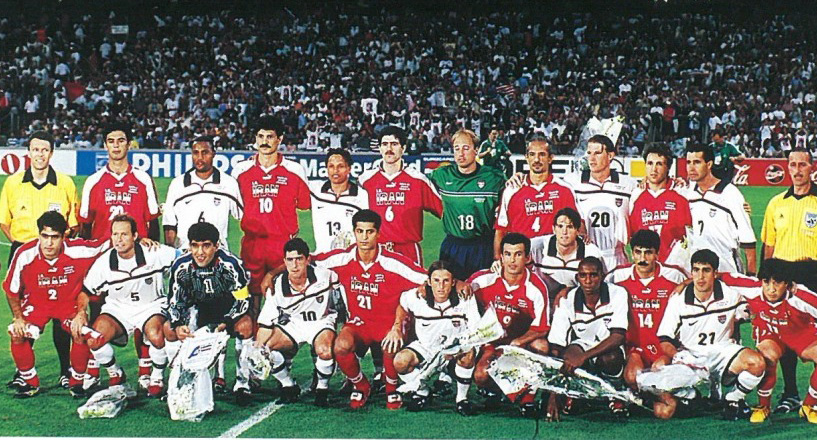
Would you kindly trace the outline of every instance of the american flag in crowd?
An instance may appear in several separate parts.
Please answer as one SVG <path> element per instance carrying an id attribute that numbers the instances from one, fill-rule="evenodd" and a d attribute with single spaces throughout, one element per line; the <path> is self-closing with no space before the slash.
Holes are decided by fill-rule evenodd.
<path id="1" fill-rule="evenodd" d="M 511 96 L 515 94 L 515 89 L 513 85 L 511 84 L 506 84 L 497 87 L 497 92 L 507 96 L 511 95 Z"/>

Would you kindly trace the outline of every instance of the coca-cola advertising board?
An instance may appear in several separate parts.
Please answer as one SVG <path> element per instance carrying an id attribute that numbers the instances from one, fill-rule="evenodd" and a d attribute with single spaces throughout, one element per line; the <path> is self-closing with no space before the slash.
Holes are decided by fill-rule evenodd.
<path id="1" fill-rule="evenodd" d="M 738 186 L 791 186 L 791 181 L 787 171 L 787 161 L 784 159 L 747 159 L 735 165 L 735 174 L 732 183 Z M 677 160 L 676 176 L 687 177 L 686 164 L 686 158 L 681 158 Z M 811 173 L 811 181 L 817 183 L 817 169 Z"/>

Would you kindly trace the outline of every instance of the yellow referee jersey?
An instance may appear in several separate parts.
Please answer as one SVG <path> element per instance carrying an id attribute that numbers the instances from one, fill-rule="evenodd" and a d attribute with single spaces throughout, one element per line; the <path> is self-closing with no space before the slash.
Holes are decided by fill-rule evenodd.
<path id="1" fill-rule="evenodd" d="M 773 257 L 788 261 L 797 261 L 809 259 L 817 260 L 817 185 L 811 184 L 809 193 L 801 196 L 795 195 L 791 186 L 787 192 L 776 195 L 769 202 L 766 208 L 761 235 L 762 242 L 768 246 L 774 246 Z"/>
<path id="2" fill-rule="evenodd" d="M 42 185 L 34 184 L 31 168 L 15 173 L 7 178 L 0 193 L 0 224 L 9 225 L 13 241 L 26 242 L 38 237 L 37 219 L 45 212 L 49 210 L 58 211 L 66 217 L 70 228 L 77 225 L 78 198 L 75 185 L 70 176 L 57 172 L 50 165 L 46 180 Z"/>

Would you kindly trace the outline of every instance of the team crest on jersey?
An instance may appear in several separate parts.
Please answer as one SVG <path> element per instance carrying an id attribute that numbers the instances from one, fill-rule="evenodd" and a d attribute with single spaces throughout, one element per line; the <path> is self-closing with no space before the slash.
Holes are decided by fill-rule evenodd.
<path id="1" fill-rule="evenodd" d="M 817 213 L 811 212 L 806 212 L 805 215 L 804 222 L 805 220 L 805 225 L 809 228 L 814 228 L 817 224 Z"/>
<path id="2" fill-rule="evenodd" d="M 280 185 L 285 185 L 287 184 L 288 178 L 285 176 L 278 176 L 276 180 L 276 183 Z"/>
<path id="3" fill-rule="evenodd" d="M 214 204 L 215 206 L 219 206 L 221 201 L 221 199 L 219 198 L 214 198 Z"/>
<path id="4" fill-rule="evenodd" d="M 676 205 L 675 202 L 668 202 L 670 201 L 666 202 L 665 207 L 666 210 L 674 210 L 676 209 Z"/>
<path id="5" fill-rule="evenodd" d="M 130 185 L 128 189 L 128 192 L 132 194 L 134 194 L 138 193 L 138 187 L 134 185 Z"/>
<path id="6" fill-rule="evenodd" d="M 320 295 L 317 298 L 316 296 L 316 301 L 320 304 L 321 302 L 322 304 L 324 300 L 324 296 Z"/>
<path id="7" fill-rule="evenodd" d="M 150 285 L 153 283 L 153 279 L 149 277 L 145 279 L 145 284 Z"/>
<path id="8" fill-rule="evenodd" d="M 63 270 L 66 275 L 74 273 L 75 269 L 74 266 L 65 266 Z"/>
<path id="9" fill-rule="evenodd" d="M 375 281 L 376 283 L 385 282 L 385 275 L 383 274 L 376 274 L 375 277 Z"/>
<path id="10" fill-rule="evenodd" d="M 615 203 L 617 207 L 621 207 L 623 204 L 624 199 L 622 198 L 616 198 Z"/>
<path id="11" fill-rule="evenodd" d="M 484 188 L 485 184 L 485 182 L 483 181 L 479 181 L 478 180 L 477 185 L 480 189 Z"/>
<path id="12" fill-rule="evenodd" d="M 399 185 L 399 189 L 402 191 L 409 191 L 411 188 L 411 184 L 406 182 L 401 182 Z"/>
<path id="13" fill-rule="evenodd" d="M 722 324 L 724 324 L 726 322 L 727 318 L 727 316 L 725 315 L 719 315 L 718 318 L 718 322 Z"/>
<path id="14" fill-rule="evenodd" d="M 716 213 L 716 210 L 714 209 L 710 209 L 709 215 L 711 216 L 709 217 L 715 217 Z"/>

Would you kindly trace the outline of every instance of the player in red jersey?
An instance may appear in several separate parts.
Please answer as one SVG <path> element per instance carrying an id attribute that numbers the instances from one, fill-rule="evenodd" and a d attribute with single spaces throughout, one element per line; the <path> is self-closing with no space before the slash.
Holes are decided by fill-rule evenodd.
<path id="1" fill-rule="evenodd" d="M 11 337 L 11 354 L 25 384 L 17 386 L 16 398 L 33 397 L 39 393 L 39 379 L 35 366 L 35 360 L 32 343 L 42 332 L 46 323 L 53 319 L 59 320 L 63 328 L 72 334 L 73 340 L 70 353 L 71 373 L 69 380 L 69 390 L 74 397 L 84 397 L 83 380 L 90 352 L 81 333 L 82 327 L 87 324 L 86 307 L 89 299 L 81 290 L 84 275 L 99 253 L 107 248 L 107 242 L 90 242 L 82 240 L 64 240 L 68 225 L 65 219 L 59 212 L 48 211 L 38 218 L 39 237 L 21 246 L 15 254 L 3 285 L 13 317 L 9 330 Z"/>
<path id="2" fill-rule="evenodd" d="M 257 154 L 237 164 L 232 175 L 237 179 L 244 208 L 241 228 L 244 233 L 241 243 L 241 252 L 240 256 L 251 276 L 249 290 L 253 298 L 253 313 L 258 314 L 262 294 L 261 283 L 267 272 L 283 265 L 283 250 L 286 242 L 297 235 L 299 229 L 297 209 L 306 210 L 311 208 L 310 194 L 304 169 L 299 164 L 283 157 L 278 148 L 284 137 L 284 125 L 279 118 L 267 115 L 258 120 L 255 146 Z"/>
<path id="3" fill-rule="evenodd" d="M 520 233 L 530 238 L 553 234 L 554 215 L 562 209 L 567 207 L 577 210 L 574 192 L 563 180 L 551 174 L 552 154 L 546 138 L 535 134 L 527 143 L 525 156 L 530 170 L 520 187 L 510 183 L 503 192 L 496 224 L 494 243 L 494 260 L 501 260 L 501 249 L 500 244 L 507 233 L 514 232 Z"/>
<path id="4" fill-rule="evenodd" d="M 656 332 L 666 309 L 667 302 L 675 287 L 687 278 L 682 271 L 671 266 L 665 266 L 658 262 L 658 255 L 661 243 L 658 233 L 652 230 L 644 229 L 634 232 L 630 242 L 632 253 L 632 264 L 616 268 L 607 275 L 606 281 L 624 287 L 630 297 L 630 315 L 628 331 L 626 337 L 628 349 L 627 361 L 624 372 L 624 380 L 633 390 L 637 390 L 636 373 L 650 367 L 656 367 L 670 363 L 670 359 L 663 354 Z"/>
<path id="5" fill-rule="evenodd" d="M 778 259 L 767 259 L 762 263 L 757 279 L 739 274 L 724 274 L 720 277 L 724 283 L 735 288 L 746 299 L 752 316 L 753 334 L 758 349 L 765 359 L 766 363 L 765 375 L 758 386 L 758 407 L 754 408 L 750 421 L 754 423 L 761 423 L 767 420 L 771 412 L 771 395 L 777 379 L 777 364 L 785 349 L 792 349 L 802 360 L 817 363 L 817 293 L 795 284 L 792 280 L 793 275 L 785 262 Z M 817 368 L 810 377 L 808 394 L 803 400 L 799 415 L 811 423 L 817 423 Z"/>
<path id="6" fill-rule="evenodd" d="M 402 405 L 401 397 L 397 392 L 398 375 L 393 363 L 394 355 L 402 344 L 403 337 L 402 328 L 394 324 L 396 312 L 402 292 L 420 286 L 427 278 L 425 270 L 403 256 L 379 246 L 381 219 L 374 211 L 366 209 L 356 212 L 352 219 L 356 244 L 344 250 L 336 250 L 313 257 L 313 262 L 317 265 L 337 272 L 342 289 L 347 314 L 347 319 L 336 339 L 334 347 L 334 356 L 341 370 L 353 384 L 355 390 L 350 397 L 350 407 L 356 410 L 364 406 L 371 392 L 371 384 L 361 371 L 356 352 L 367 347 L 381 346 L 385 378 L 388 409 L 399 409 Z"/>
<path id="7" fill-rule="evenodd" d="M 500 355 L 495 347 L 507 344 L 526 348 L 542 354 L 548 354 L 548 344 L 546 338 L 550 325 L 549 319 L 548 290 L 544 282 L 525 266 L 530 260 L 530 239 L 520 233 L 509 233 L 502 238 L 501 274 L 497 274 L 489 269 L 479 271 L 471 276 L 468 281 L 482 310 L 494 307 L 500 323 L 505 330 L 505 336 L 482 347 L 474 374 L 475 383 L 490 394 L 498 395 L 499 389 L 487 371 L 491 361 Z M 524 392 L 508 397 L 512 401 L 520 403 L 520 411 L 524 417 L 536 417 L 535 394 Z"/>
<path id="8" fill-rule="evenodd" d="M 161 214 L 153 180 L 146 172 L 132 167 L 129 163 L 127 154 L 131 135 L 130 127 L 122 123 L 115 123 L 105 127 L 103 134 L 108 157 L 107 165 L 88 177 L 84 184 L 79 212 L 80 234 L 83 238 L 104 239 L 110 238 L 111 220 L 118 215 L 127 214 L 136 220 L 138 236 L 158 241 L 160 232 L 158 219 Z M 145 389 L 148 385 L 151 365 L 148 346 L 143 343 L 141 331 L 134 333 L 134 345 L 139 358 L 139 385 Z M 99 370 L 96 361 L 92 358 L 88 367 L 90 385 L 98 382 Z M 91 301 L 91 321 L 95 320 L 101 307 L 101 302 Z"/>
<path id="9" fill-rule="evenodd" d="M 423 240 L 423 212 L 427 211 L 440 218 L 443 210 L 441 197 L 433 185 L 420 171 L 407 167 L 402 158 L 406 143 L 406 134 L 401 128 L 390 126 L 380 131 L 380 152 L 383 158 L 378 165 L 362 174 L 359 178 L 360 184 L 369 194 L 369 208 L 377 213 L 382 219 L 381 243 L 390 250 L 406 256 L 418 265 L 422 267 L 422 250 L 419 243 Z"/>
<path id="10" fill-rule="evenodd" d="M 672 165 L 673 157 L 671 151 L 663 143 L 647 149 L 644 156 L 646 167 L 646 186 L 635 190 L 630 200 L 629 215 L 629 231 L 637 231 L 643 229 L 649 229 L 658 233 L 661 240 L 661 247 L 658 253 L 659 262 L 665 262 L 675 244 L 682 241 L 686 235 L 686 228 L 692 226 L 692 220 L 688 200 L 672 188 L 673 182 L 669 177 L 669 170 Z"/>

